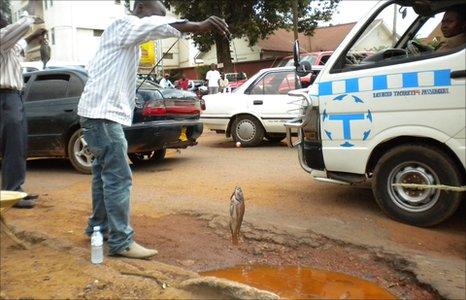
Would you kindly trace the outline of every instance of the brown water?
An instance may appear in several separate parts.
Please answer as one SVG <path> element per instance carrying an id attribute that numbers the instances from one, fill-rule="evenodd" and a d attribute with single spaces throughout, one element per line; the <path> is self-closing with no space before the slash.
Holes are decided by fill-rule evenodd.
<path id="1" fill-rule="evenodd" d="M 306 267 L 283 267 L 261 266 L 242 266 L 229 269 L 205 272 L 201 275 L 218 277 L 246 284 L 261 289 L 273 292 L 277 294 L 281 297 L 292 299 L 311 299 L 320 298 L 335 299 L 396 299 L 393 295 L 371 282 L 340 273 L 318 270 Z"/>

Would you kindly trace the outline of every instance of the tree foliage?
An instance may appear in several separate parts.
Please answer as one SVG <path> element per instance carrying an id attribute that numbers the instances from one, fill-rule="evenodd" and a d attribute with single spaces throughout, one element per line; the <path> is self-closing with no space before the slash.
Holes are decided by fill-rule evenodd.
<path id="1" fill-rule="evenodd" d="M 11 8 L 10 0 L 0 0 L 1 4 L 0 5 L 0 9 L 9 22 L 11 22 L 12 21 Z"/>
<path id="2" fill-rule="evenodd" d="M 225 19 L 234 38 L 247 37 L 251 46 L 255 44 L 260 39 L 264 39 L 278 29 L 282 28 L 291 29 L 293 25 L 292 22 L 292 0 L 244 0 L 240 1 L 226 0 L 164 0 L 165 5 L 174 9 L 176 14 L 191 21 L 201 21 L 212 15 L 216 15 Z M 298 30 L 311 36 L 319 21 L 329 21 L 337 5 L 340 0 L 297 0 L 299 9 L 298 16 Z M 204 35 L 192 35 L 193 39 L 197 47 L 202 51 L 207 51 L 216 44 L 219 61 L 227 65 L 231 62 L 231 58 L 228 42 L 218 34 Z"/>

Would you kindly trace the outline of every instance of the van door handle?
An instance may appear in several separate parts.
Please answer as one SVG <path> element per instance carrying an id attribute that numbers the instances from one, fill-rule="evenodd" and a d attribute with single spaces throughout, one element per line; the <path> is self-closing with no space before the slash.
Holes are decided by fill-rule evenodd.
<path id="1" fill-rule="evenodd" d="M 261 100 L 254 100 L 253 103 L 253 105 L 263 105 L 263 101 Z"/>
<path id="2" fill-rule="evenodd" d="M 64 109 L 65 112 L 72 112 L 75 110 L 71 109 Z"/>
<path id="3" fill-rule="evenodd" d="M 466 76 L 466 70 L 457 70 L 459 71 L 455 71 L 451 72 L 451 76 L 449 76 L 453 79 L 460 78 L 465 78 Z"/>

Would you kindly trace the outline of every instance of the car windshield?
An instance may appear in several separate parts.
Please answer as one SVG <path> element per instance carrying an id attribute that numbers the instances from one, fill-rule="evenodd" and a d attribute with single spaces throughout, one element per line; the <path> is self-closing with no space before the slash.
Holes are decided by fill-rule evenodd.
<path id="1" fill-rule="evenodd" d="M 315 55 L 306 54 L 301 56 L 301 62 L 303 61 L 307 61 L 312 64 L 310 65 L 315 65 L 317 58 L 317 56 Z M 279 65 L 279 67 L 290 66 L 294 66 L 294 60 L 295 59 L 291 58 L 285 63 L 283 65 L 283 63 Z"/>
<path id="2" fill-rule="evenodd" d="M 162 93 L 162 94 L 164 98 L 175 98 L 180 99 L 193 98 L 197 96 L 193 93 L 192 92 L 175 89 L 163 89 L 159 91 Z"/>

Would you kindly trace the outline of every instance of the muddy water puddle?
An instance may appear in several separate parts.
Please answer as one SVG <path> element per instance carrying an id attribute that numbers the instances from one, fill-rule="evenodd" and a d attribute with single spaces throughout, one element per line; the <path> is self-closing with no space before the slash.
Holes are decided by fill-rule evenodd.
<path id="1" fill-rule="evenodd" d="M 246 284 L 261 289 L 270 291 L 275 293 L 282 297 L 292 299 L 320 299 L 324 298 L 331 299 L 395 299 L 395 297 L 383 289 L 373 283 L 345 274 L 314 269 L 307 267 L 294 267 L 290 266 L 286 267 L 260 266 L 241 266 L 233 268 L 214 271 L 203 272 L 202 275 L 218 277 Z"/>

